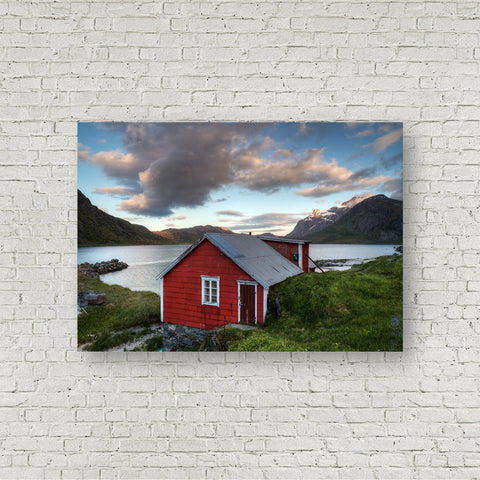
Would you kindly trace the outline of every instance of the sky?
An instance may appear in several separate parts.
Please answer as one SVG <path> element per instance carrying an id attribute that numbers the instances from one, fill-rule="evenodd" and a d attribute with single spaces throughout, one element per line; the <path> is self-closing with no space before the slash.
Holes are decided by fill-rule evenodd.
<path id="1" fill-rule="evenodd" d="M 282 123 L 78 123 L 78 188 L 98 207 L 109 214 L 145 226 L 153 231 L 209 224 L 226 228 L 238 233 L 261 233 L 288 234 L 299 221 L 315 209 L 326 210 L 355 196 L 368 193 L 381 194 L 397 199 L 402 199 L 403 148 L 401 123 Z"/>

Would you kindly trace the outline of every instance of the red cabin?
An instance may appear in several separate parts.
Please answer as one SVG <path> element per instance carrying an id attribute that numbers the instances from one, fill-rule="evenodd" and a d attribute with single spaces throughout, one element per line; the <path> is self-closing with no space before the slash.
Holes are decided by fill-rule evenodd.
<path id="1" fill-rule="evenodd" d="M 305 240 L 300 240 L 266 235 L 258 236 L 269 245 L 276 250 L 286 258 L 291 261 L 305 272 L 310 271 L 309 267 L 310 263 L 309 256 L 309 246 L 310 242 Z"/>
<path id="2" fill-rule="evenodd" d="M 161 311 L 161 321 L 170 323 L 209 330 L 230 323 L 245 323 L 250 324 L 263 323 L 266 313 L 268 292 L 270 287 L 290 277 L 308 271 L 298 267 L 299 263 L 308 267 L 308 262 L 304 262 L 302 254 L 295 262 L 289 249 L 294 248 L 301 253 L 306 244 L 308 253 L 308 243 L 289 240 L 286 253 L 282 252 L 282 239 L 275 237 L 266 241 L 255 236 L 235 234 L 205 234 L 182 254 L 157 277 L 160 281 Z"/>

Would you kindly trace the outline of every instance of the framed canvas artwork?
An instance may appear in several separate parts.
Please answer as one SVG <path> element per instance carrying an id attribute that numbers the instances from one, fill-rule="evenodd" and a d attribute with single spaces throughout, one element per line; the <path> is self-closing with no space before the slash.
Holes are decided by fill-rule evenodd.
<path id="1" fill-rule="evenodd" d="M 402 124 L 381 122 L 235 123 L 111 123 L 78 123 L 78 347 L 84 351 L 402 351 L 403 161 Z"/>

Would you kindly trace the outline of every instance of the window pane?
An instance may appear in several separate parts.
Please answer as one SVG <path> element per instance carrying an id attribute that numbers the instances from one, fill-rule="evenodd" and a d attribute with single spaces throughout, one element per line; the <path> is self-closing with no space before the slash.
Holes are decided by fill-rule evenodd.
<path id="1" fill-rule="evenodd" d="M 210 296 L 210 281 L 208 280 L 204 280 L 204 302 L 207 303 L 211 300 L 209 300 Z"/>
<path id="2" fill-rule="evenodd" d="M 217 298 L 216 294 L 212 294 L 211 301 L 211 303 L 217 303 Z"/>

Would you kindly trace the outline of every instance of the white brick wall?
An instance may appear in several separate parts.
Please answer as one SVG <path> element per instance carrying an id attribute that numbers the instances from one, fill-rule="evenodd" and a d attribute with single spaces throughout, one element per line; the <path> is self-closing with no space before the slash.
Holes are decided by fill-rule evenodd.
<path id="1" fill-rule="evenodd" d="M 126 479 L 131 478 L 436 478 L 472 478 L 480 476 L 480 208 L 480 80 L 480 3 L 476 1 L 273 1 L 261 2 L 169 1 L 37 1 L 13 0 L 0 3 L 0 478 Z M 77 353 L 76 348 L 76 121 L 155 121 L 212 120 L 392 120 L 404 122 L 405 223 L 405 353 L 223 354 Z"/>

